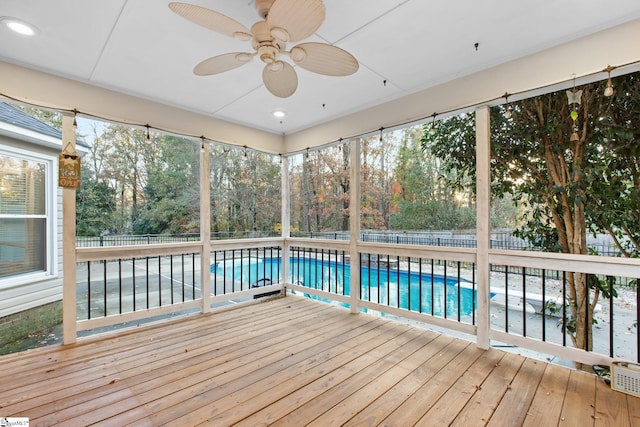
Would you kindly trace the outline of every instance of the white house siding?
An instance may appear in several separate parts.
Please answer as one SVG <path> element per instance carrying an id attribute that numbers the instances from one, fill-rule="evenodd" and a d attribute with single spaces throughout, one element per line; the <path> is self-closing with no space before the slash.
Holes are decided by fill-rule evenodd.
<path id="1" fill-rule="evenodd" d="M 62 191 L 57 185 L 57 156 L 60 151 L 61 141 L 57 141 L 57 148 L 54 144 L 55 138 L 43 136 L 42 146 L 37 140 L 37 136 L 32 132 L 23 140 L 15 133 L 17 129 L 0 122 L 0 148 L 11 153 L 29 153 L 51 160 L 52 173 L 47 176 L 53 179 L 50 187 L 55 201 L 53 208 L 56 212 L 54 219 L 54 243 L 48 247 L 53 248 L 55 259 L 51 261 L 52 265 L 49 274 L 39 273 L 12 276 L 4 279 L 0 279 L 0 318 L 54 302 L 62 300 Z"/>

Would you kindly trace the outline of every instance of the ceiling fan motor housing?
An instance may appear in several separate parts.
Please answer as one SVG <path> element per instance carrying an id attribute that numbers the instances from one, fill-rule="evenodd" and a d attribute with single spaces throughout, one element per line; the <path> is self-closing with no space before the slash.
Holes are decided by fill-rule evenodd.
<path id="1" fill-rule="evenodd" d="M 264 63 L 269 64 L 275 62 L 278 51 L 274 46 L 268 45 L 263 45 L 258 48 L 258 53 L 260 58 Z"/>

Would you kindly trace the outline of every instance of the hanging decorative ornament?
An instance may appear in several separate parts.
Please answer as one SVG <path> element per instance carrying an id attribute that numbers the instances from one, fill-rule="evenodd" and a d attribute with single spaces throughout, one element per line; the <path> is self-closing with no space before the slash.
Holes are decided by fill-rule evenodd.
<path id="1" fill-rule="evenodd" d="M 434 112 L 432 116 L 433 117 L 432 119 L 431 126 L 429 130 L 430 135 L 436 135 L 437 132 L 436 127 L 436 121 L 437 113 Z"/>
<path id="2" fill-rule="evenodd" d="M 574 89 L 566 91 L 568 102 L 572 109 L 570 116 L 573 121 L 573 131 L 570 138 L 570 141 L 573 142 L 579 141 L 578 128 L 577 124 L 578 112 L 578 106 L 581 105 L 582 90 L 575 90 L 575 78 L 574 76 Z"/>
<path id="3" fill-rule="evenodd" d="M 504 117 L 509 120 L 512 116 L 512 110 L 510 105 L 509 104 L 508 97 L 511 95 L 507 92 L 504 92 L 506 93 L 502 96 L 505 98 Z"/>
<path id="4" fill-rule="evenodd" d="M 605 97 L 609 97 L 613 96 L 614 92 L 614 89 L 611 78 L 611 71 L 612 71 L 617 67 L 614 67 L 610 65 L 609 65 L 602 71 L 604 71 L 608 73 L 608 78 L 606 86 L 604 91 L 604 95 Z"/>
<path id="5" fill-rule="evenodd" d="M 59 168 L 58 181 L 59 187 L 76 189 L 81 187 L 81 159 L 75 150 L 75 146 L 72 142 L 68 142 L 62 151 L 59 155 L 58 170 Z"/>
<path id="6" fill-rule="evenodd" d="M 568 90 L 566 91 L 568 99 L 568 103 L 571 105 L 580 105 L 581 103 L 582 90 L 575 90 L 575 87 L 574 89 L 570 91 Z"/>

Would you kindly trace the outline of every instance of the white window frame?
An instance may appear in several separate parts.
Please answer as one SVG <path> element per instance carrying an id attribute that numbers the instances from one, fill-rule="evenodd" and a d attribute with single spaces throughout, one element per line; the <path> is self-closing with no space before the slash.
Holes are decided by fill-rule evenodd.
<path id="1" fill-rule="evenodd" d="M 45 215 L 43 216 L 46 220 L 46 254 L 45 271 L 33 272 L 18 274 L 4 278 L 0 278 L 0 288 L 5 288 L 9 286 L 19 285 L 42 280 L 50 279 L 58 274 L 58 268 L 57 215 L 57 211 L 56 207 L 58 196 L 57 188 L 54 184 L 54 171 L 57 167 L 58 157 L 54 156 L 0 144 L 0 155 L 11 157 L 21 160 L 25 160 L 37 162 L 45 164 Z M 14 216 L 0 214 L 0 218 L 13 218 Z"/>

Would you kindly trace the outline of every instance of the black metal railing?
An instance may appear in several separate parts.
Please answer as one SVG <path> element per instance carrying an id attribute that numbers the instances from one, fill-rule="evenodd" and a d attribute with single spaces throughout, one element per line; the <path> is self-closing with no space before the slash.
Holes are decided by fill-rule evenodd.
<path id="1" fill-rule="evenodd" d="M 213 296 L 231 294 L 242 291 L 279 283 L 282 273 L 281 247 L 254 248 L 214 251 L 211 256 L 211 264 L 209 268 L 211 273 L 211 292 Z"/>
<path id="2" fill-rule="evenodd" d="M 333 294 L 345 296 L 350 296 L 349 272 L 349 268 L 350 261 L 348 253 L 343 250 L 309 248 L 298 246 L 292 246 L 290 249 L 290 272 L 289 281 L 293 284 L 306 287 L 310 289 L 321 290 Z"/>
<path id="3" fill-rule="evenodd" d="M 195 265 L 199 262 L 200 255 L 196 253 L 183 253 L 183 254 L 137 258 L 124 258 L 82 262 L 77 264 L 77 319 L 86 320 L 118 314 L 130 313 L 174 304 L 200 298 L 201 294 L 198 281 L 200 268 Z"/>
<path id="4" fill-rule="evenodd" d="M 381 305 L 402 309 L 414 312 L 475 325 L 476 321 L 477 297 L 475 264 L 466 262 L 415 257 L 392 256 L 387 254 L 378 254 L 360 253 L 361 271 L 361 299 Z"/>
<path id="5" fill-rule="evenodd" d="M 640 316 L 639 299 L 636 285 L 638 278 L 624 278 L 623 282 L 631 285 L 621 285 L 615 277 L 601 275 L 563 271 L 554 271 L 552 275 L 544 269 L 538 279 L 533 279 L 525 267 L 511 267 L 501 266 L 502 273 L 492 273 L 491 278 L 491 327 L 496 330 L 567 347 L 575 347 L 574 338 L 584 343 L 581 347 L 593 352 L 615 358 L 640 361 L 640 340 L 638 336 L 638 320 Z M 572 300 L 571 280 L 582 280 L 590 287 L 589 295 L 585 294 L 582 301 Z M 596 287 L 600 288 L 598 301 L 592 312 L 588 310 L 576 311 L 572 309 L 593 302 Z M 585 318 L 576 319 L 575 313 L 579 313 Z M 577 328 L 578 323 L 590 326 Z M 549 279 L 550 275 L 560 279 Z M 573 274 L 579 275 L 574 279 Z"/>

